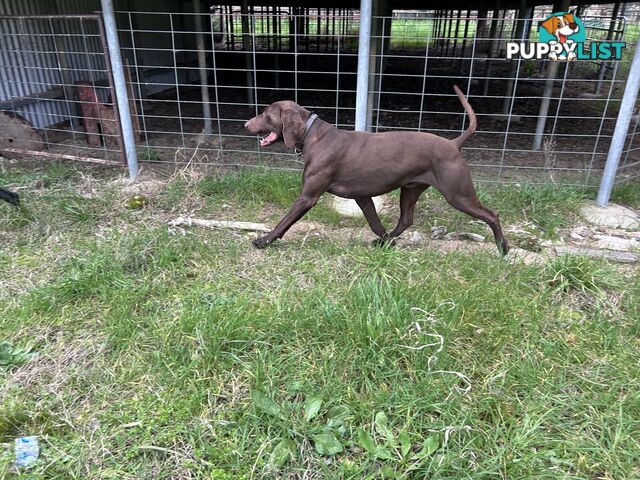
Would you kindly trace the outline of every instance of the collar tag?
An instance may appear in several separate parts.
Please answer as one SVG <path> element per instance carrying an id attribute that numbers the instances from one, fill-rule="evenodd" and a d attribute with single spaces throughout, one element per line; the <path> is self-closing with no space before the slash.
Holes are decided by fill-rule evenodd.
<path id="1" fill-rule="evenodd" d="M 294 151 L 295 155 L 300 156 L 304 155 L 303 154 L 302 150 L 300 148 L 296 147 L 295 146 Z"/>

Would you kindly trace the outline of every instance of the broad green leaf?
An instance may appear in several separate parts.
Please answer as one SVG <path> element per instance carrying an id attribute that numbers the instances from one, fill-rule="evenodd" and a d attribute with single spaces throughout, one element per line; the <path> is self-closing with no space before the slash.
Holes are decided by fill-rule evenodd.
<path id="1" fill-rule="evenodd" d="M 251 397 L 253 401 L 257 408 L 266 413 L 270 415 L 282 418 L 282 411 L 281 407 L 265 394 L 261 391 L 256 389 L 251 389 Z"/>
<path id="2" fill-rule="evenodd" d="M 391 431 L 388 427 L 388 418 L 384 412 L 378 412 L 375 416 L 374 422 L 375 428 L 379 435 L 384 436 L 392 446 L 395 442 L 395 437 Z"/>
<path id="3" fill-rule="evenodd" d="M 382 446 L 378 446 L 374 456 L 378 459 L 389 460 L 393 459 L 393 457 L 390 451 L 386 448 Z"/>
<path id="4" fill-rule="evenodd" d="M 415 459 L 424 459 L 433 455 L 439 447 L 440 442 L 438 435 L 433 434 L 423 441 L 422 449 L 411 458 Z"/>
<path id="5" fill-rule="evenodd" d="M 333 455 L 342 452 L 343 448 L 342 444 L 335 436 L 331 431 L 326 431 L 323 433 L 311 436 L 313 440 L 316 451 L 321 455 Z"/>
<path id="6" fill-rule="evenodd" d="M 19 365 L 24 363 L 37 354 L 31 352 L 32 348 L 30 345 L 24 348 L 12 345 L 9 341 L 0 342 L 0 366 L 5 370 L 11 367 Z"/>
<path id="7" fill-rule="evenodd" d="M 304 403 L 305 419 L 307 422 L 311 420 L 316 417 L 322 405 L 322 399 L 318 397 L 308 397 Z"/>
<path id="8" fill-rule="evenodd" d="M 381 446 L 378 446 L 373 439 L 367 432 L 360 428 L 357 433 L 357 441 L 365 450 L 376 458 L 381 459 L 392 459 L 392 456 L 389 450 Z"/>
<path id="9" fill-rule="evenodd" d="M 431 435 L 424 441 L 423 446 L 423 451 L 426 456 L 430 456 L 435 453 L 438 448 L 440 443 L 438 435 Z"/>
<path id="10" fill-rule="evenodd" d="M 278 443 L 272 452 L 270 458 L 269 463 L 279 468 L 285 465 L 290 459 L 295 451 L 296 446 L 294 442 L 290 439 L 284 439 Z"/>
<path id="11" fill-rule="evenodd" d="M 349 418 L 351 414 L 350 410 L 347 406 L 343 405 L 338 405 L 330 409 L 327 415 L 328 420 L 326 425 L 331 428 L 337 428 L 344 425 L 345 421 Z"/>
<path id="12" fill-rule="evenodd" d="M 398 437 L 398 438 L 400 444 L 401 454 L 404 459 L 407 456 L 411 449 L 411 442 L 409 436 L 405 431 L 401 431 Z"/>
<path id="13" fill-rule="evenodd" d="M 377 450 L 377 446 L 374 441 L 372 437 L 364 430 L 361 427 L 357 432 L 357 440 L 358 444 L 364 448 L 364 450 L 371 454 L 375 455 Z"/>

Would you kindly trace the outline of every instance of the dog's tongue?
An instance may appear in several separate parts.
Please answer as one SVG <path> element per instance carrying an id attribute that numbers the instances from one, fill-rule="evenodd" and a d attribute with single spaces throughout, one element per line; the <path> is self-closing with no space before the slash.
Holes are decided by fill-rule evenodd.
<path id="1" fill-rule="evenodd" d="M 566 41 L 567 36 L 559 33 L 558 35 L 559 37 L 560 43 L 565 43 Z"/>
<path id="2" fill-rule="evenodd" d="M 270 133 L 270 134 L 262 138 L 260 142 L 260 146 L 263 147 L 267 146 L 276 141 L 278 137 L 277 133 L 273 132 Z"/>

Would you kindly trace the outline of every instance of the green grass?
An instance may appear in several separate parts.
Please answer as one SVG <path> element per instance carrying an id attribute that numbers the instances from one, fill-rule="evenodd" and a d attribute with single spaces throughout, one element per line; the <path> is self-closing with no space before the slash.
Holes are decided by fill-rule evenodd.
<path id="1" fill-rule="evenodd" d="M 640 183 L 637 181 L 629 181 L 616 185 L 612 192 L 611 201 L 614 202 L 638 208 L 640 205 Z"/>
<path id="2" fill-rule="evenodd" d="M 383 23 L 391 30 L 384 42 L 390 42 L 392 47 L 405 48 L 425 47 L 427 38 L 447 37 L 447 27 L 440 26 L 440 32 L 436 31 L 436 22 L 432 19 L 386 18 Z M 340 36 L 340 43 L 342 47 L 357 48 L 358 28 L 358 23 L 351 20 L 346 20 L 341 17 L 323 17 L 319 20 L 314 19 L 309 21 L 308 28 L 304 30 L 311 38 L 315 38 L 318 34 L 322 37 L 328 35 Z M 253 27 L 257 36 L 265 36 L 276 37 L 273 33 L 273 21 L 264 17 L 256 17 Z M 461 41 L 465 39 L 471 43 L 476 30 L 476 25 L 474 21 L 466 28 L 466 38 L 464 16 L 460 22 L 457 37 Z M 280 21 L 279 26 L 279 35 L 281 44 L 285 47 L 290 43 L 290 25 L 288 21 Z M 234 32 L 242 32 L 242 22 L 238 17 L 234 22 Z M 298 31 L 298 44 L 304 43 L 305 37 L 302 31 Z M 454 16 L 454 25 L 450 33 L 450 37 L 456 36 Z M 219 30 L 220 26 L 215 22 L 213 29 Z"/>
<path id="3" fill-rule="evenodd" d="M 192 184 L 176 179 L 150 197 L 150 205 L 135 211 L 126 209 L 127 194 L 115 187 L 110 172 L 92 178 L 101 194 L 77 200 L 87 180 L 70 169 L 47 187 L 21 189 L 30 220 L 16 223 L 21 213 L 0 204 L 0 279 L 0 337 L 13 357 L 0 374 L 0 471 L 10 478 L 11 442 L 18 435 L 38 435 L 43 451 L 29 478 L 231 478 L 581 478 L 631 479 L 640 477 L 640 383 L 637 372 L 640 295 L 639 271 L 581 258 L 560 258 L 538 266 L 506 261 L 491 252 L 443 254 L 434 248 L 377 248 L 329 234 L 305 239 L 292 235 L 263 251 L 253 250 L 246 235 L 216 230 L 169 230 L 163 220 L 185 208 L 200 208 L 196 215 L 215 218 L 227 211 L 223 204 L 262 219 L 281 215 L 300 186 L 296 176 L 255 172 L 209 175 Z M 557 234 L 586 193 L 557 187 L 488 189 L 481 188 L 483 200 L 501 212 L 505 226 L 525 220 Z M 433 193 L 420 206 L 443 221 L 453 212 Z M 33 180 L 27 171 L 13 168 L 1 178 L 3 184 L 28 186 Z M 317 218 L 329 228 L 337 228 L 333 219 Z"/>

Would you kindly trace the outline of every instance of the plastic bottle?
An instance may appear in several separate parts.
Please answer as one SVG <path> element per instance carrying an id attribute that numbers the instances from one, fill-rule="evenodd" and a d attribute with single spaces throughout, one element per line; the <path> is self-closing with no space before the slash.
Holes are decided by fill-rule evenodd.
<path id="1" fill-rule="evenodd" d="M 33 465 L 39 456 L 39 447 L 37 437 L 33 436 L 29 437 L 21 437 L 15 439 L 15 449 L 16 461 L 15 463 L 17 467 L 29 467 Z"/>

